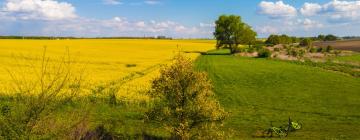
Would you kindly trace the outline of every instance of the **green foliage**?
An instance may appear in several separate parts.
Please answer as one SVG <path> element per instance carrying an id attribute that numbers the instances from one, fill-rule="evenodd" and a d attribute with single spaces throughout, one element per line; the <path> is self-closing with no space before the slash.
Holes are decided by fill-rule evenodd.
<path id="1" fill-rule="evenodd" d="M 314 39 L 316 39 L 322 41 L 335 41 L 339 38 L 336 36 L 331 34 L 325 35 L 320 35 L 322 34 L 318 35 L 318 37 Z"/>
<path id="2" fill-rule="evenodd" d="M 325 41 L 325 35 L 318 35 L 317 39 L 323 41 Z"/>
<path id="3" fill-rule="evenodd" d="M 333 47 L 329 45 L 329 46 L 326 47 L 326 52 L 330 53 L 330 52 L 334 50 L 334 48 Z"/>
<path id="4" fill-rule="evenodd" d="M 301 46 L 312 47 L 312 40 L 309 38 L 305 38 L 301 40 L 300 45 Z"/>
<path id="5" fill-rule="evenodd" d="M 324 40 L 325 41 L 334 41 L 338 39 L 335 35 L 330 34 L 326 36 Z"/>
<path id="6" fill-rule="evenodd" d="M 304 49 L 300 48 L 289 47 L 288 49 L 287 47 L 287 53 L 289 56 L 298 57 L 296 58 L 301 58 L 305 55 L 306 51 Z"/>
<path id="7" fill-rule="evenodd" d="M 249 45 L 253 44 L 256 40 L 257 33 L 252 30 L 251 27 L 242 21 L 240 16 L 232 15 L 221 15 L 215 23 L 216 25 L 214 35 L 217 41 L 216 47 L 217 49 L 222 48 L 229 48 L 231 52 L 231 53 L 235 53 L 236 48 L 241 44 L 249 44 Z"/>
<path id="8" fill-rule="evenodd" d="M 317 53 L 318 51 L 320 53 L 325 51 L 326 50 L 321 47 L 318 47 L 317 49 Z"/>
<path id="9" fill-rule="evenodd" d="M 204 72 L 198 72 L 194 71 L 192 61 L 182 56 L 177 56 L 173 65 L 169 67 L 165 68 L 160 71 L 161 75 L 152 82 L 152 87 L 151 94 L 155 101 L 155 107 L 147 113 L 147 120 L 153 122 L 158 122 L 164 125 L 174 138 L 179 139 L 192 139 L 202 137 L 214 139 L 217 135 L 219 138 L 224 137 L 220 131 L 213 131 L 213 134 L 202 134 L 203 131 L 209 132 L 209 130 L 217 130 L 226 116 L 225 110 L 221 108 L 219 103 L 215 99 L 211 83 Z"/>
<path id="10" fill-rule="evenodd" d="M 357 70 L 360 69 L 360 66 L 353 65 L 349 64 L 334 63 L 330 62 L 318 62 L 306 61 L 304 62 L 295 62 L 293 63 L 304 65 L 315 67 L 318 67 L 327 70 L 335 71 L 340 72 L 356 77 L 360 77 L 360 72 Z"/>
<path id="11" fill-rule="evenodd" d="M 278 52 L 282 49 L 278 48 L 274 48 L 275 53 L 276 52 Z"/>
<path id="12" fill-rule="evenodd" d="M 263 133 L 263 137 L 273 137 L 275 135 L 281 137 L 286 137 L 290 134 L 288 133 L 294 132 L 301 129 L 302 128 L 302 124 L 301 124 L 297 122 L 293 122 L 289 117 L 288 123 L 279 127 L 275 127 L 271 124 L 270 128 L 266 129 Z"/>
<path id="13" fill-rule="evenodd" d="M 264 49 L 266 48 L 259 50 L 258 53 L 258 57 L 261 58 L 270 58 L 272 53 L 271 52 L 269 49 Z"/>
<path id="14" fill-rule="evenodd" d="M 360 63 L 360 53 L 357 53 L 352 55 L 346 56 L 340 56 L 335 58 L 335 60 L 343 62 L 351 62 Z M 335 54 L 336 53 L 339 55 L 341 52 L 341 50 L 335 50 Z"/>
<path id="15" fill-rule="evenodd" d="M 309 52 L 314 53 L 318 52 L 317 51 L 317 48 L 314 47 L 310 47 Z"/>
<path id="16" fill-rule="evenodd" d="M 291 37 L 284 34 L 282 35 L 270 35 L 266 41 L 266 44 L 270 44 L 274 45 L 281 44 L 286 44 L 297 43 L 298 41 L 299 40 L 295 37 Z"/>

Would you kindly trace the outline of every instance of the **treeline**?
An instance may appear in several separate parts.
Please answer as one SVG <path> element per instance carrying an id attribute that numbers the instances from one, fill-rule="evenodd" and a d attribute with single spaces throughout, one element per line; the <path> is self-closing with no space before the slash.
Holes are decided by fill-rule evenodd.
<path id="1" fill-rule="evenodd" d="M 296 43 L 305 44 L 309 44 L 309 42 L 318 41 L 335 41 L 340 39 L 340 38 L 336 36 L 331 34 L 325 35 L 319 35 L 316 37 L 299 37 L 289 36 L 284 34 L 282 35 L 270 35 L 265 42 L 265 43 L 269 45 L 286 44 L 292 44 Z"/>
<path id="2" fill-rule="evenodd" d="M 360 36 L 346 36 L 342 37 L 344 40 L 359 40 L 360 38 Z"/>
<path id="3" fill-rule="evenodd" d="M 318 37 L 314 38 L 315 40 L 322 41 L 334 41 L 338 40 L 338 37 L 334 35 L 330 34 L 326 35 L 318 35 Z"/>
<path id="4" fill-rule="evenodd" d="M 266 41 L 265 42 L 265 43 L 270 45 L 285 44 L 297 43 L 301 40 L 299 38 L 291 36 L 288 36 L 284 34 L 282 35 L 270 35 Z"/>
<path id="5" fill-rule="evenodd" d="M 46 40 L 57 40 L 74 39 L 167 39 L 171 40 L 173 38 L 164 36 L 150 37 L 60 37 L 42 36 L 0 36 L 0 39 L 29 39 Z"/>

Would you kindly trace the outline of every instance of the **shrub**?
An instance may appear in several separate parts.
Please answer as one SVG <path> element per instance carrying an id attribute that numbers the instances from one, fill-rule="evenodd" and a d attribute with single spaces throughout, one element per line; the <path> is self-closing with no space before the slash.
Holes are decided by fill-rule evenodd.
<path id="1" fill-rule="evenodd" d="M 311 47 L 309 51 L 312 53 L 316 53 L 317 52 L 317 48 L 313 47 Z"/>
<path id="2" fill-rule="evenodd" d="M 310 38 L 306 38 L 302 40 L 301 39 L 300 46 L 312 46 L 312 40 Z"/>
<path id="3" fill-rule="evenodd" d="M 327 45 L 326 52 L 330 53 L 333 49 L 334 51 L 334 48 L 333 47 L 329 45 L 328 47 Z"/>
<path id="4" fill-rule="evenodd" d="M 253 53 L 257 50 L 253 47 L 249 47 L 247 50 L 248 53 Z"/>
<path id="5" fill-rule="evenodd" d="M 235 50 L 236 53 L 241 53 L 246 52 L 246 48 L 242 47 L 237 47 Z"/>
<path id="6" fill-rule="evenodd" d="M 317 52 L 323 52 L 324 49 L 322 47 L 318 47 L 320 48 L 317 48 Z"/>
<path id="7" fill-rule="evenodd" d="M 199 139 L 217 139 L 216 136 L 220 138 L 224 137 L 223 133 L 217 130 L 225 118 L 227 113 L 220 106 L 220 104 L 215 99 L 211 83 L 208 79 L 206 73 L 194 71 L 192 61 L 181 56 L 177 56 L 173 65 L 172 66 L 161 69 L 160 73 L 160 77 L 156 78 L 152 83 L 152 88 L 150 92 L 154 100 L 154 106 L 150 111 L 146 113 L 147 121 L 154 122 L 164 125 L 165 127 L 171 134 L 174 139 L 180 139 L 184 140 L 189 139 L 193 139 L 197 137 L 202 137 Z M 200 133 L 202 132 L 214 132 L 212 133 Z"/>
<path id="8" fill-rule="evenodd" d="M 276 52 L 279 52 L 280 50 L 280 48 L 274 48 L 275 53 Z"/>
<path id="9" fill-rule="evenodd" d="M 338 56 L 341 54 L 341 50 L 335 50 L 334 53 L 337 57 Z"/>
<path id="10" fill-rule="evenodd" d="M 304 57 L 304 56 L 306 52 L 304 49 L 300 49 L 299 51 L 298 49 L 298 56 L 296 56 L 300 58 Z"/>
<path id="11" fill-rule="evenodd" d="M 267 58 L 271 57 L 271 53 L 272 54 L 270 50 L 266 49 L 260 49 L 262 50 L 258 51 L 258 57 L 261 58 Z"/>
<path id="12" fill-rule="evenodd" d="M 287 52 L 289 56 L 291 56 L 301 58 L 305 55 L 306 51 L 303 49 L 298 49 L 292 48 L 287 50 L 289 51 Z"/>

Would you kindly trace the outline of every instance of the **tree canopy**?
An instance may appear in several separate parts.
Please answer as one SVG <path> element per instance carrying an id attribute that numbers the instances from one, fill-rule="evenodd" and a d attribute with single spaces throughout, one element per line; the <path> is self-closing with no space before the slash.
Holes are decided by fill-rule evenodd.
<path id="1" fill-rule="evenodd" d="M 216 24 L 215 29 L 214 35 L 217 41 L 217 46 L 216 44 L 217 49 L 222 48 L 229 48 L 231 52 L 231 53 L 235 53 L 237 47 L 241 44 L 246 44 L 251 45 L 256 39 L 257 34 L 255 31 L 254 32 L 250 26 L 243 22 L 240 16 L 232 15 L 221 15 L 215 23 Z"/>
<path id="2" fill-rule="evenodd" d="M 318 35 L 317 40 L 324 41 L 334 41 L 338 39 L 338 37 L 334 35 L 330 34 L 326 35 Z"/>
<path id="3" fill-rule="evenodd" d="M 266 42 L 264 43 L 273 45 L 282 44 L 288 44 L 295 43 L 299 42 L 299 39 L 295 37 L 292 37 L 284 34 L 282 35 L 270 35 L 266 41 Z"/>

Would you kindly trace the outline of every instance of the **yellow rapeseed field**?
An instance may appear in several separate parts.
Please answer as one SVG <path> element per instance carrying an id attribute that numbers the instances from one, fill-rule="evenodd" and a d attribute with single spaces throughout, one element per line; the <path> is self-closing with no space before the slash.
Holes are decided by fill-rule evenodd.
<path id="1" fill-rule="evenodd" d="M 117 98 L 127 101 L 132 101 L 147 100 L 147 96 L 141 93 L 149 87 L 150 82 L 158 73 L 158 69 L 164 64 L 169 63 L 172 57 L 180 52 L 193 51 L 206 51 L 214 48 L 215 42 L 211 40 L 168 40 L 124 39 L 76 39 L 72 40 L 0 40 L 0 91 L 10 91 L 13 84 L 13 79 L 10 75 L 12 74 L 30 81 L 35 78 L 41 66 L 44 50 L 46 58 L 50 59 L 50 65 L 56 65 L 61 62 L 62 58 L 70 58 L 72 64 L 71 69 L 83 73 L 89 88 L 99 87 L 115 86 L 119 88 Z M 186 55 L 193 59 L 200 54 L 194 53 L 186 53 Z"/>

